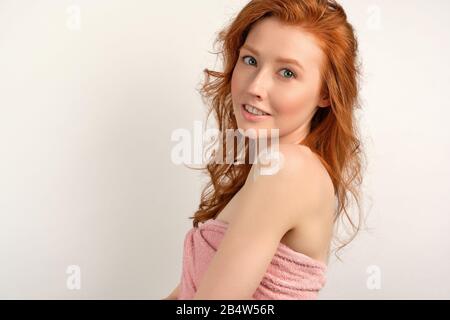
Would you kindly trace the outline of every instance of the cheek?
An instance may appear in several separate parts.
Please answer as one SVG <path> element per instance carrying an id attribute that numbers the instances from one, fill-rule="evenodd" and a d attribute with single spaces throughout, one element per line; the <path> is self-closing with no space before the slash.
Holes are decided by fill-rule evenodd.
<path id="1" fill-rule="evenodd" d="M 244 77 L 242 72 L 239 72 L 238 67 L 236 67 L 232 75 L 230 86 L 231 94 L 231 98 L 233 106 L 234 111 L 235 113 L 239 111 L 240 106 L 239 102 L 241 102 L 242 98 L 242 93 L 244 89 L 245 91 L 245 83 L 246 81 Z"/>
<path id="2" fill-rule="evenodd" d="M 285 116 L 290 117 L 301 112 L 302 109 L 304 109 L 305 101 L 305 97 L 300 96 L 302 95 L 296 95 L 298 96 L 285 97 L 277 103 L 277 107 L 278 115 L 282 116 L 283 117 Z"/>
<path id="3" fill-rule="evenodd" d="M 239 89 L 242 85 L 243 81 L 242 76 L 242 72 L 239 71 L 239 67 L 237 66 L 236 66 L 233 72 L 231 82 L 231 88 L 232 92 L 238 93 L 239 91 Z"/>
<path id="4" fill-rule="evenodd" d="M 294 117 L 298 119 L 299 116 L 303 113 L 307 113 L 309 109 L 315 108 L 314 101 L 314 96 L 311 92 L 311 89 L 302 88 L 294 89 L 291 88 L 282 94 L 277 96 L 278 98 L 274 104 L 276 107 L 277 112 L 280 117 L 286 118 L 290 118 Z"/>
<path id="5" fill-rule="evenodd" d="M 240 85 L 241 82 L 239 78 L 238 72 L 234 71 L 233 75 L 232 73 L 231 86 L 231 92 L 233 100 L 239 95 Z"/>

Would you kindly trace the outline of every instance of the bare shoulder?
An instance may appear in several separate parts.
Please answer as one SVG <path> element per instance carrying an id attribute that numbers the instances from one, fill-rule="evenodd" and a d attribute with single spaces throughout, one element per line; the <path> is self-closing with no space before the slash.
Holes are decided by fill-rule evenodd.
<path id="1" fill-rule="evenodd" d="M 319 158 L 309 147 L 301 145 L 281 145 L 280 152 L 285 155 L 286 160 L 285 165 L 287 169 L 298 181 L 306 197 L 302 197 L 301 201 L 306 201 L 309 205 L 310 211 L 308 212 L 317 217 L 323 213 L 328 215 L 333 213 L 335 197 L 335 189 L 331 178 L 327 170 Z"/>
<path id="2" fill-rule="evenodd" d="M 260 176 L 268 175 L 271 178 L 266 178 L 267 183 L 278 183 L 281 188 L 291 196 L 301 201 L 302 206 L 310 205 L 312 206 L 329 201 L 334 201 L 334 187 L 331 179 L 326 169 L 316 154 L 311 151 L 307 146 L 291 144 L 280 144 L 275 159 L 271 164 L 271 170 L 267 169 L 268 165 L 258 164 L 252 167 L 251 176 L 251 180 L 254 181 Z"/>
<path id="3" fill-rule="evenodd" d="M 333 234 L 333 225 L 335 209 L 335 196 L 334 187 L 330 176 L 318 156 L 305 146 L 293 145 L 280 145 L 279 151 L 283 159 L 283 163 L 280 173 L 283 181 L 289 181 L 290 187 L 284 189 L 288 197 L 294 200 L 297 210 L 293 215 L 294 226 L 289 232 L 284 235 L 282 242 L 296 251 L 301 252 L 315 259 L 326 262 L 328 258 L 330 241 Z"/>

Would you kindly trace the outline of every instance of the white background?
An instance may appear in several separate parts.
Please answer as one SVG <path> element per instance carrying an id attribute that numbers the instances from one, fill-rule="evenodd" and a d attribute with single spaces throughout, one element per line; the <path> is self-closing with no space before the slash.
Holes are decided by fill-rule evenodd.
<path id="1" fill-rule="evenodd" d="M 175 144 L 170 138 L 173 131 L 182 127 L 193 132 L 194 121 L 205 121 L 205 108 L 196 89 L 203 78 L 203 68 L 220 68 L 212 47 L 216 34 L 247 2 L 234 0 L 156 1 L 120 1 L 116 0 L 76 1 L 48 0 L 32 1 L 0 0 L 0 298 L 13 299 L 132 299 L 162 299 L 175 287 L 180 279 L 183 239 L 191 224 L 189 218 L 197 208 L 205 179 L 200 173 L 171 162 L 171 151 Z M 364 204 L 369 215 L 369 231 L 365 231 L 342 252 L 342 262 L 331 259 L 321 299 L 450 299 L 450 206 L 448 195 L 450 187 L 449 68 L 450 2 L 445 0 L 423 1 L 340 0 L 357 31 L 364 68 L 361 123 L 369 164 L 366 176 Z M 75 264 L 81 269 L 81 289 L 68 289 L 66 268 Z M 371 265 L 379 271 L 380 289 L 369 287 Z"/>

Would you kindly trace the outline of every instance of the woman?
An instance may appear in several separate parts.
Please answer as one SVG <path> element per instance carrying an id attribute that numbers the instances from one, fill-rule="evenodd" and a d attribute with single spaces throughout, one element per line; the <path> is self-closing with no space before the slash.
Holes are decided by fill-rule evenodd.
<path id="1" fill-rule="evenodd" d="M 358 107 L 358 88 L 357 39 L 342 7 L 333 0 L 253 0 L 248 3 L 227 28 L 219 34 L 224 62 L 224 72 L 206 71 L 207 77 L 202 93 L 207 97 L 218 122 L 218 130 L 232 129 L 242 131 L 255 130 L 259 139 L 263 130 L 277 129 L 277 147 L 282 160 L 281 165 L 274 174 L 261 174 L 262 164 L 258 162 L 230 163 L 218 162 L 216 157 L 208 163 L 206 168 L 211 180 L 203 192 L 199 208 L 193 217 L 193 227 L 185 237 L 181 282 L 167 299 L 315 299 L 325 283 L 325 274 L 337 219 L 345 215 L 355 229 L 354 236 L 358 229 L 348 215 L 348 195 L 352 194 L 359 204 L 359 187 L 362 181 L 361 166 L 361 144 L 357 134 L 354 112 Z M 246 161 L 253 159 L 246 143 L 245 156 Z M 221 147 L 227 149 L 227 139 L 223 137 Z M 256 137 L 246 136 L 247 143 Z M 209 76 L 216 77 L 211 82 Z"/>

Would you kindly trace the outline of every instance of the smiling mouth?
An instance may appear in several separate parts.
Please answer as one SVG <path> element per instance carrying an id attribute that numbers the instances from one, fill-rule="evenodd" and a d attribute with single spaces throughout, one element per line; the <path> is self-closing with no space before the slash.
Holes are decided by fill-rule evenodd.
<path id="1" fill-rule="evenodd" d="M 250 122 L 257 122 L 266 120 L 272 116 L 266 113 L 262 114 L 255 114 L 250 112 L 246 110 L 245 105 L 241 105 L 241 111 L 242 117 L 246 120 Z"/>
<path id="2" fill-rule="evenodd" d="M 257 108 L 250 105 L 244 104 L 241 105 L 241 106 L 244 110 L 245 111 L 249 114 L 256 116 L 271 116 L 271 115 Z"/>

